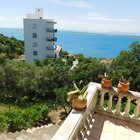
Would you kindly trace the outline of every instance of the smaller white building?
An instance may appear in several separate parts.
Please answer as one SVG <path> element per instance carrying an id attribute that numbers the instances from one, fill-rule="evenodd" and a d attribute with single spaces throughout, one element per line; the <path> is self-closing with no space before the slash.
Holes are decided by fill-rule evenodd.
<path id="1" fill-rule="evenodd" d="M 38 59 L 41 60 L 48 58 L 55 58 L 56 54 L 56 52 L 54 48 L 55 43 L 57 40 L 56 36 L 55 38 L 55 34 L 57 31 L 57 29 L 54 29 L 54 25 L 57 23 L 53 21 L 55 20 L 49 19 L 43 19 L 43 9 L 41 8 L 36 8 L 35 10 L 35 14 L 27 14 L 26 18 L 23 19 L 24 23 L 24 37 L 25 53 L 25 57 L 26 61 L 31 62 L 32 62 Z"/>
<path id="2" fill-rule="evenodd" d="M 62 50 L 62 46 L 60 45 L 56 45 L 54 46 L 55 54 L 56 58 L 59 58 L 61 54 Z"/>

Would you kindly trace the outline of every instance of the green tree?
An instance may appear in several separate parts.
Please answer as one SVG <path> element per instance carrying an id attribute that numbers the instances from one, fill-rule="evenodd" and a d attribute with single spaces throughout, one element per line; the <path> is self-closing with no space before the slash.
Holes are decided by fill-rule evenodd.
<path id="1" fill-rule="evenodd" d="M 65 111 L 65 112 L 68 116 L 69 111 L 68 113 L 67 106 L 69 106 L 69 103 L 67 101 L 67 96 L 68 88 L 69 87 L 65 86 L 61 88 L 58 88 L 54 89 L 54 91 L 56 95 L 56 104 L 59 106 L 63 107 Z"/>
<path id="2" fill-rule="evenodd" d="M 114 83 L 117 85 L 118 82 L 120 77 L 122 76 L 127 79 L 131 77 L 132 78 L 131 83 L 131 90 L 135 90 L 140 91 L 140 71 L 139 73 L 140 69 L 140 61 L 138 56 L 140 55 L 140 44 L 139 46 L 138 42 L 134 42 L 130 44 L 129 49 L 130 50 L 125 50 L 120 53 L 112 63 L 112 67 L 115 69 L 116 73 L 116 78 L 114 79 Z"/>
<path id="3" fill-rule="evenodd" d="M 101 64 L 100 61 L 98 59 L 89 57 L 85 57 L 87 58 L 80 58 L 80 62 L 78 58 L 78 60 L 79 62 L 77 66 L 69 73 L 69 79 L 70 77 L 71 81 L 74 81 L 78 83 L 81 81 L 84 83 L 82 84 L 87 84 L 92 81 L 97 82 L 99 82 L 98 75 L 104 73 L 105 71 L 105 66 L 102 62 Z"/>

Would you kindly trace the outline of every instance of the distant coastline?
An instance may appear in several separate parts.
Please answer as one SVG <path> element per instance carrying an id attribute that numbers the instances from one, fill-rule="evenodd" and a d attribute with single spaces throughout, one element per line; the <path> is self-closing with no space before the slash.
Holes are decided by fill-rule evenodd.
<path id="1" fill-rule="evenodd" d="M 66 32 L 79 33 L 91 34 L 95 34 L 99 35 L 97 34 L 101 35 L 99 34 L 103 35 L 107 35 L 120 36 L 125 36 L 132 37 L 136 37 L 140 38 L 140 35 L 131 35 L 127 34 L 129 35 L 123 34 L 117 34 L 113 33 L 115 34 L 111 33 L 107 33 L 93 32 L 86 32 L 78 31 L 64 30 L 58 30 L 62 32 Z"/>
<path id="2" fill-rule="evenodd" d="M 119 34 L 121 35 L 117 34 L 110 34 L 108 35 L 120 36 L 132 37 L 136 38 L 140 38 L 140 36 L 138 35 L 123 35 Z"/>
<path id="3" fill-rule="evenodd" d="M 85 34 L 83 33 L 88 34 L 93 34 L 97 35 L 95 34 L 99 35 L 97 34 L 102 35 L 106 35 L 119 36 L 133 37 L 136 38 L 134 37 L 139 38 L 140 38 L 140 35 L 131 35 L 127 34 L 129 35 L 123 34 L 110 33 L 106 33 L 94 32 L 87 32 L 79 31 L 67 30 L 63 30 L 59 29 L 61 30 L 58 29 L 58 31 L 65 32 L 77 33 L 81 33 Z M 0 27 L 0 29 L 4 29 L 5 31 L 5 29 L 12 30 L 23 30 L 23 28 L 8 28 Z"/>

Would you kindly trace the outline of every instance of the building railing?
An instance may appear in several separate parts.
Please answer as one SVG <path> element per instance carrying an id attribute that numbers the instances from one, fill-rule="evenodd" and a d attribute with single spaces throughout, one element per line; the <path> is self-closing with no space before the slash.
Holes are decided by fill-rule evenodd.
<path id="1" fill-rule="evenodd" d="M 113 87 L 108 90 L 107 89 L 103 89 L 100 84 L 91 82 L 88 87 L 87 92 L 88 92 L 87 99 L 87 106 L 86 110 L 82 111 L 76 111 L 73 109 L 69 115 L 56 133 L 52 139 L 53 140 L 60 140 L 58 139 L 65 140 L 79 140 L 84 139 L 91 123 L 94 113 L 96 112 L 116 118 L 129 121 L 132 123 L 139 124 L 140 126 L 140 120 L 139 116 L 140 112 L 140 93 L 132 91 L 130 91 L 124 94 L 118 92 L 117 90 L 118 89 Z M 134 113 L 133 111 L 131 115 L 130 113 L 130 107 L 132 102 L 133 102 L 134 109 Z M 126 102 L 123 112 L 121 112 L 121 108 L 122 102 Z M 108 103 L 107 104 L 105 108 L 105 103 L 106 99 Z M 115 99 L 115 104 L 114 102 Z M 113 110 L 112 108 L 113 106 Z"/>
<path id="2" fill-rule="evenodd" d="M 52 46 L 47 46 L 47 50 L 54 50 L 54 47 Z"/>
<path id="3" fill-rule="evenodd" d="M 47 41 L 57 41 L 57 38 L 55 37 L 53 38 L 47 38 Z"/>
<path id="4" fill-rule="evenodd" d="M 57 29 L 49 29 L 51 28 L 47 29 L 47 33 L 48 32 L 56 33 L 57 31 Z"/>

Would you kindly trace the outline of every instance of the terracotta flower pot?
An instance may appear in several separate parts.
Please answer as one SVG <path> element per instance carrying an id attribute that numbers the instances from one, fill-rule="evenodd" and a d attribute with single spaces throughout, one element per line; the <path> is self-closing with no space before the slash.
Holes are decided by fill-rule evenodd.
<path id="1" fill-rule="evenodd" d="M 126 82 L 126 83 L 119 81 L 118 86 L 119 87 L 117 87 L 119 92 L 127 92 L 128 91 L 130 86 L 130 82 Z"/>
<path id="2" fill-rule="evenodd" d="M 112 81 L 111 80 L 103 79 L 102 78 L 101 83 L 102 87 L 105 88 L 109 89 L 112 85 Z"/>
<path id="3" fill-rule="evenodd" d="M 86 108 L 87 103 L 87 99 L 79 100 L 81 99 L 75 98 L 72 100 L 72 104 L 75 110 L 82 110 Z"/>

